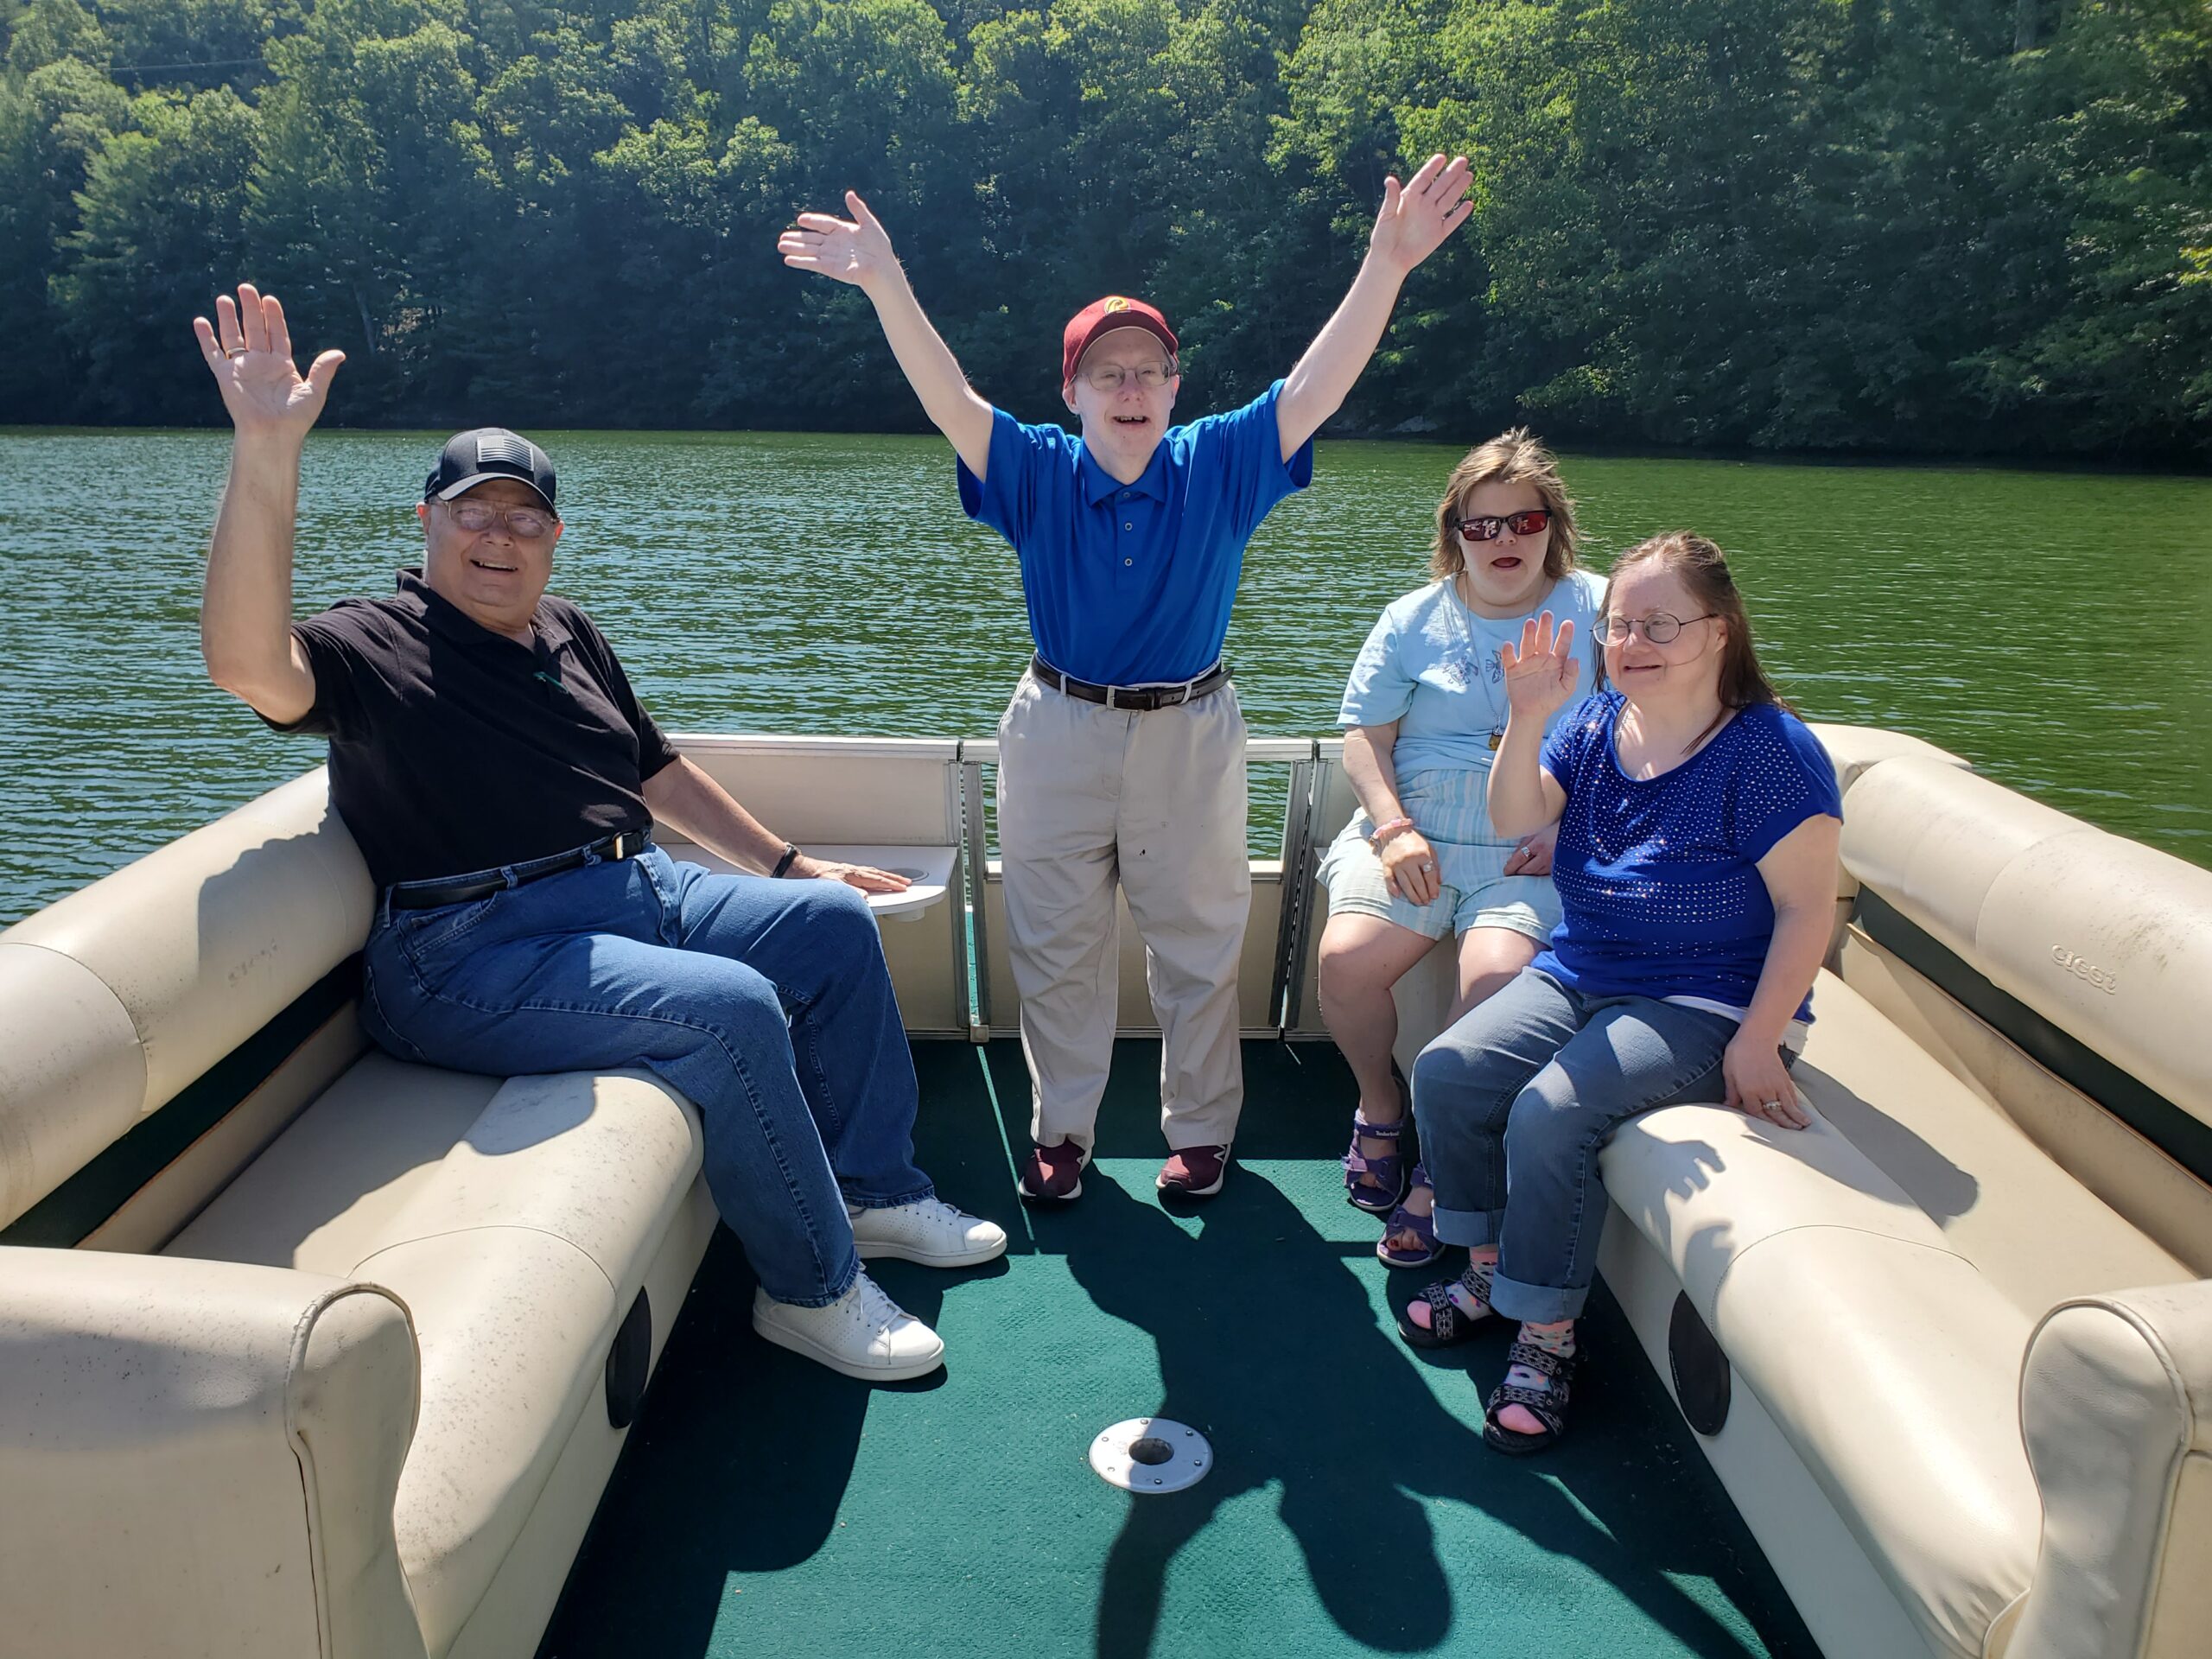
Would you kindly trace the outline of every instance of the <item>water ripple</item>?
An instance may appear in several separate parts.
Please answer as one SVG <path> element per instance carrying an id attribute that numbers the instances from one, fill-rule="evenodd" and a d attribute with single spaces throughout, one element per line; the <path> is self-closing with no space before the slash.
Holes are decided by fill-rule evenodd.
<path id="1" fill-rule="evenodd" d="M 2212 728 L 2212 480 L 1952 467 L 1821 466 L 1577 457 L 1566 463 L 1597 564 L 1650 532 L 1688 525 L 1714 537 L 1734 556 L 1770 666 L 1809 715 L 1907 728 L 1964 754 L 1996 778 L 2118 831 L 2212 865 L 2205 733 Z M 557 581 L 614 639 L 645 702 L 669 728 L 952 736 L 989 733 L 1029 650 L 1012 554 L 958 512 L 948 449 L 934 439 L 788 435 L 540 433 L 560 465 L 569 521 Z M 229 453 L 219 432 L 0 432 L 0 659 L 10 666 L 0 697 L 0 922 L 18 917 L 315 763 L 319 745 L 276 736 L 204 680 L 195 632 L 205 542 Z M 1436 493 L 1456 452 L 1433 444 L 1325 444 L 1313 489 L 1279 507 L 1251 545 L 1229 648 L 1254 732 L 1327 734 L 1351 658 L 1381 606 L 1421 581 Z M 442 434 L 329 432 L 313 441 L 306 465 L 296 591 L 302 609 L 390 588 L 395 567 L 420 558 L 412 502 Z"/>

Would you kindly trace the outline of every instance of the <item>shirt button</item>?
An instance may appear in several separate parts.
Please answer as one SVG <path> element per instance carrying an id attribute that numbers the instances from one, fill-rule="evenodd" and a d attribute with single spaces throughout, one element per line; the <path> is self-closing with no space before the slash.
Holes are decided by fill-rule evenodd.
<path id="1" fill-rule="evenodd" d="M 1125 567 L 1133 565 L 1133 558 L 1125 557 L 1124 562 Z"/>
<path id="2" fill-rule="evenodd" d="M 1125 522 L 1124 526 L 1124 531 L 1129 531 L 1133 530 L 1133 523 L 1128 522 Z"/>

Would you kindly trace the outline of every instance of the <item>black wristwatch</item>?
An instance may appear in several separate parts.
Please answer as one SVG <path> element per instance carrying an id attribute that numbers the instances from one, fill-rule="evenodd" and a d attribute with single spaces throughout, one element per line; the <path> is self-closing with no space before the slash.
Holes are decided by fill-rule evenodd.
<path id="1" fill-rule="evenodd" d="M 799 855 L 799 849 L 792 842 L 785 842 L 782 855 L 770 873 L 772 878 L 780 878 L 785 875 Z"/>

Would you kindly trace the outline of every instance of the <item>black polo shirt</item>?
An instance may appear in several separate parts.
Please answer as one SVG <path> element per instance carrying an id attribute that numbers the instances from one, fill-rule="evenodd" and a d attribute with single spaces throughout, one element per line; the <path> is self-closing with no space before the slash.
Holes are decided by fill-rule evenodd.
<path id="1" fill-rule="evenodd" d="M 642 784 L 677 758 L 674 749 L 639 702 L 607 640 L 579 607 L 549 593 L 535 607 L 531 645 L 482 628 L 410 569 L 400 571 L 394 597 L 346 600 L 292 626 L 315 677 L 316 702 L 302 720 L 274 729 L 328 737 L 331 795 L 378 885 L 457 875 L 556 855 L 651 823 Z"/>

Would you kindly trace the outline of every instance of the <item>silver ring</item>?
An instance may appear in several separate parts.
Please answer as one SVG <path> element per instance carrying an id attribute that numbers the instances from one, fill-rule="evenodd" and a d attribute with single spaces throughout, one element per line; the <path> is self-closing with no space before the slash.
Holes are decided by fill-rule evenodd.
<path id="1" fill-rule="evenodd" d="M 1784 1104 L 1782 1101 L 1777 1099 L 1761 1102 L 1761 1109 L 1766 1111 L 1774 1111 L 1780 1110 Z"/>
<path id="2" fill-rule="evenodd" d="M 1433 863 L 1429 861 L 1423 861 L 1420 867 L 1423 873 L 1433 873 L 1434 868 Z"/>
<path id="3" fill-rule="evenodd" d="M 225 354 L 226 358 L 233 360 L 241 359 L 247 355 L 250 348 L 243 345 L 226 349 Z"/>

